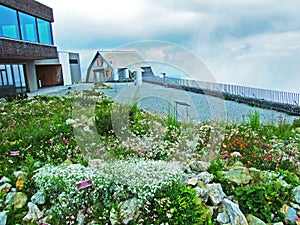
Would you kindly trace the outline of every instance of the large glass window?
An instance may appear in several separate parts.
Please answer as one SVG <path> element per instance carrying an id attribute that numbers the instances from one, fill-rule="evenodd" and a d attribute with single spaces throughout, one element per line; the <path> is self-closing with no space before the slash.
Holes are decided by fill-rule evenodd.
<path id="1" fill-rule="evenodd" d="M 14 78 L 15 82 L 15 86 L 17 87 L 21 87 L 21 80 L 20 76 L 19 67 L 18 65 L 12 65 L 13 69 Z"/>
<path id="2" fill-rule="evenodd" d="M 18 23 L 17 14 L 16 10 L 11 9 L 2 5 L 0 5 L 0 13 L 1 17 L 0 22 L 0 36 L 19 39 L 20 37 Z"/>
<path id="3" fill-rule="evenodd" d="M 5 71 L 2 71 L 2 73 L 3 85 L 8 85 L 7 75 Z"/>
<path id="4" fill-rule="evenodd" d="M 0 36 L 5 37 L 24 40 L 27 41 L 36 42 L 44 44 L 53 45 L 53 38 L 52 34 L 51 23 L 47 21 L 30 15 L 22 12 L 20 12 L 2 5 L 0 5 Z"/>
<path id="5" fill-rule="evenodd" d="M 51 23 L 48 22 L 44 20 L 38 18 L 37 21 L 38 27 L 38 31 L 39 39 L 40 43 L 52 45 L 53 43 L 52 32 L 51 27 Z"/>
<path id="6" fill-rule="evenodd" d="M 20 78 L 21 82 L 21 87 L 26 87 L 26 85 L 24 71 L 23 65 L 19 65 Z"/>
<path id="7" fill-rule="evenodd" d="M 38 42 L 37 34 L 37 30 L 36 21 L 35 17 L 19 12 L 20 22 L 21 31 L 22 39 L 27 41 Z"/>
<path id="8" fill-rule="evenodd" d="M 14 83 L 13 78 L 11 67 L 10 65 L 6 65 L 6 70 L 8 79 L 8 83 L 9 85 L 13 85 L 13 81 Z"/>

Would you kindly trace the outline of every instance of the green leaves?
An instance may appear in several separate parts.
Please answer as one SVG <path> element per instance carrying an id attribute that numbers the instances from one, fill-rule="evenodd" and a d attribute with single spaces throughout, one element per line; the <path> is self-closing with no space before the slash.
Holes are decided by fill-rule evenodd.
<path id="1" fill-rule="evenodd" d="M 172 224 L 176 225 L 185 224 L 195 225 L 204 224 L 210 221 L 209 214 L 208 210 L 202 205 L 199 202 L 196 195 L 195 190 L 185 186 L 181 184 L 174 183 L 173 185 L 162 190 L 158 192 L 155 197 L 148 206 L 149 211 L 144 211 L 143 217 L 142 219 L 146 222 L 143 224 L 160 224 L 165 223 Z"/>
<path id="2" fill-rule="evenodd" d="M 235 198 L 239 203 L 240 208 L 244 214 L 248 214 L 250 213 L 259 218 L 269 223 L 279 221 L 283 218 L 280 212 L 281 209 L 284 204 L 287 197 L 286 193 L 286 189 L 276 182 L 272 182 L 274 183 L 266 184 L 261 186 L 253 185 L 245 187 L 239 187 L 235 189 L 234 194 Z M 276 221 L 272 221 L 272 215 L 275 215 Z"/>

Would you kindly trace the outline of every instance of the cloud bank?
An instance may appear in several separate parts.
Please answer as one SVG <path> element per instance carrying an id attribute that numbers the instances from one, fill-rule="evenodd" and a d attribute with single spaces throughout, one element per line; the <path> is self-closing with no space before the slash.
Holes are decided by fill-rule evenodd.
<path id="1" fill-rule="evenodd" d="M 229 83 L 280 90 L 300 92 L 299 84 L 300 34 L 300 15 L 297 11 L 300 7 L 300 0 L 279 0 L 275 2 L 271 0 L 193 0 L 186 1 L 178 0 L 130 0 L 126 1 L 116 0 L 105 1 L 85 0 L 84 2 L 67 0 L 62 1 L 56 0 L 38 0 L 52 8 L 53 8 L 55 21 L 53 27 L 55 38 L 55 43 L 60 50 L 80 51 L 83 73 L 97 50 L 110 49 L 132 42 L 147 40 L 156 40 L 174 43 L 189 49 L 205 62 L 212 72 L 218 82 Z"/>

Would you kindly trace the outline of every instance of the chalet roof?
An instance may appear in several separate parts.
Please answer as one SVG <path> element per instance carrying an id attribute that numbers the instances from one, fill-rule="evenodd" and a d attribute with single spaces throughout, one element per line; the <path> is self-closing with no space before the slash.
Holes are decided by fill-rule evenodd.
<path id="1" fill-rule="evenodd" d="M 111 67 L 115 70 L 122 68 L 127 68 L 132 70 L 136 70 L 141 68 L 142 67 L 148 66 L 148 63 L 135 51 L 98 51 L 98 55 L 99 54 L 105 59 L 107 63 L 109 63 Z"/>

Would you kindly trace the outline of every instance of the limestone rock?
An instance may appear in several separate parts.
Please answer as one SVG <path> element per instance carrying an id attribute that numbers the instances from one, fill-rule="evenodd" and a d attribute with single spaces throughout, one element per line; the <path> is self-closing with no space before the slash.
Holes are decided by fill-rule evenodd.
<path id="1" fill-rule="evenodd" d="M 220 213 L 219 213 L 217 217 L 217 222 L 218 222 L 222 224 L 226 224 L 230 222 L 230 220 L 228 214 L 224 212 Z"/>
<path id="2" fill-rule="evenodd" d="M 16 193 L 14 192 L 9 192 L 6 196 L 5 201 L 5 205 L 8 206 L 12 205 L 13 204 Z"/>
<path id="3" fill-rule="evenodd" d="M 6 183 L 0 186 L 0 193 L 8 193 L 10 190 L 12 186 L 11 184 L 7 183 Z"/>
<path id="4" fill-rule="evenodd" d="M 193 171 L 196 172 L 202 172 L 207 171 L 208 167 L 209 169 L 210 163 L 201 161 L 194 161 L 190 163 L 188 167 Z"/>
<path id="5" fill-rule="evenodd" d="M 202 172 L 197 176 L 199 180 L 203 181 L 204 184 L 208 184 L 208 183 L 212 182 L 213 178 L 213 175 L 208 173 L 209 172 L 204 171 L 206 172 Z"/>
<path id="6" fill-rule="evenodd" d="M 250 225 L 265 225 L 267 224 L 260 219 L 250 214 L 247 216 L 247 220 L 249 224 Z"/>
<path id="7" fill-rule="evenodd" d="M 224 206 L 227 213 L 230 219 L 231 224 L 234 225 L 248 225 L 248 223 L 244 215 L 239 208 L 239 206 L 231 201 L 225 198 L 223 201 Z"/>
<path id="8" fill-rule="evenodd" d="M 228 171 L 227 171 L 224 173 L 224 177 L 230 181 L 235 182 L 237 184 L 248 184 L 252 178 L 248 169 L 247 168 L 238 166 L 239 167 L 233 167 Z"/>
<path id="9" fill-rule="evenodd" d="M 198 186 L 194 188 L 196 190 L 197 196 L 201 198 L 204 203 L 206 203 L 208 200 L 209 195 L 207 194 L 209 194 L 209 190 L 207 188 L 203 187 L 198 187 Z"/>
<path id="10" fill-rule="evenodd" d="M 35 204 L 36 204 L 40 205 L 45 204 L 45 194 L 41 191 L 39 191 L 31 197 L 31 201 Z"/>
<path id="11" fill-rule="evenodd" d="M 37 219 L 40 219 L 43 215 L 43 214 L 39 209 L 37 205 L 31 202 L 30 201 L 27 205 L 29 210 L 25 217 L 24 216 L 23 220 L 28 221 L 33 221 Z"/>
<path id="12" fill-rule="evenodd" d="M 14 195 L 13 205 L 14 203 L 14 208 L 17 209 L 22 208 L 27 202 L 27 197 L 24 193 L 20 192 L 17 192 L 15 196 Z"/>
<path id="13" fill-rule="evenodd" d="M 291 207 L 299 211 L 300 209 L 300 205 L 298 204 L 292 203 L 291 201 L 290 205 Z M 298 213 L 299 215 L 299 212 Z"/>
<path id="14" fill-rule="evenodd" d="M 114 225 L 118 224 L 118 219 L 120 219 L 122 220 L 122 224 L 130 224 L 128 223 L 134 222 L 134 220 L 138 218 L 139 214 L 140 214 L 138 208 L 137 200 L 138 199 L 134 198 L 121 203 L 120 202 L 119 208 L 120 206 L 120 212 L 121 218 L 118 218 L 118 215 L 115 209 L 113 208 L 110 213 L 110 221 L 112 225 Z"/>
<path id="15" fill-rule="evenodd" d="M 192 179 L 191 177 L 188 181 L 188 185 L 192 187 L 196 187 L 198 183 L 198 178 L 194 177 Z"/>
<path id="16" fill-rule="evenodd" d="M 293 208 L 289 206 L 286 204 L 282 207 L 281 212 L 285 215 L 285 219 L 290 221 L 290 222 L 294 223 L 296 221 L 293 219 L 298 218 L 297 211 Z"/>
<path id="17" fill-rule="evenodd" d="M 298 187 L 295 187 L 292 191 L 294 195 L 294 198 L 295 202 L 299 204 L 300 202 L 300 186 L 296 186 Z"/>
<path id="18" fill-rule="evenodd" d="M 3 176 L 0 181 L 0 184 L 9 183 L 11 182 L 11 179 L 7 178 L 8 177 Z"/>
<path id="19" fill-rule="evenodd" d="M 213 205 L 218 205 L 226 196 L 222 189 L 221 185 L 219 184 L 214 183 L 212 184 L 208 184 L 207 187 L 209 191 L 209 193 L 208 194 L 211 201 Z"/>
<path id="20" fill-rule="evenodd" d="M 0 225 L 6 225 L 7 220 L 7 216 L 5 211 L 1 212 L 0 213 Z"/>
<path id="21" fill-rule="evenodd" d="M 284 223 L 282 222 L 277 222 L 275 223 L 271 224 L 273 225 L 284 225 Z"/>

